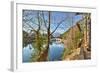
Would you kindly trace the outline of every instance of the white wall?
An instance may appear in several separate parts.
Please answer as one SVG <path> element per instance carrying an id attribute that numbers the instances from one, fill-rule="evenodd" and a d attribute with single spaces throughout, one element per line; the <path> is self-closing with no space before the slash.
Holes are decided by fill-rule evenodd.
<path id="1" fill-rule="evenodd" d="M 98 63 L 97 67 L 88 67 L 84 68 L 86 67 L 78 68 L 69 68 L 59 69 L 53 70 L 37 71 L 36 73 L 53 73 L 51 72 L 62 73 L 99 73 L 100 65 L 99 60 L 100 62 L 100 52 L 99 54 L 100 49 L 99 49 L 100 47 L 99 45 L 100 41 L 100 37 L 99 39 L 100 35 L 100 32 L 99 34 L 100 28 L 100 20 L 99 22 L 100 16 L 100 6 L 99 2 L 100 4 L 99 0 L 32 0 L 34 3 L 37 2 L 39 3 L 40 2 L 44 4 L 53 4 L 64 5 L 73 6 L 71 5 L 80 6 L 84 6 L 86 7 L 91 6 L 95 6 L 97 9 L 97 14 L 98 12 L 97 16 L 98 24 L 94 24 L 99 27 L 96 29 L 98 30 L 94 30 L 98 32 L 97 33 L 98 37 L 97 35 L 98 41 L 97 39 L 98 44 L 94 44 L 96 45 L 98 49 L 97 48 L 98 59 Z M 11 71 L 9 70 L 10 66 L 10 0 L 0 0 L 0 73 L 10 73 Z M 32 71 L 34 72 L 34 73 L 36 72 Z"/>

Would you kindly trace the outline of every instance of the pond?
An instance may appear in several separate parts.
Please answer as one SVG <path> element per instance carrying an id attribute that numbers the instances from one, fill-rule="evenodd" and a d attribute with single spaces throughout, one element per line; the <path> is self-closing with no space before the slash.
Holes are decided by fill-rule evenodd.
<path id="1" fill-rule="evenodd" d="M 50 45 L 50 47 L 48 55 L 49 61 L 58 61 L 62 59 L 63 49 L 64 51 L 64 45 L 61 43 L 52 43 L 52 45 Z"/>
<path id="2" fill-rule="evenodd" d="M 52 42 L 54 43 L 50 44 L 50 47 L 48 55 L 48 60 L 51 61 L 58 61 L 62 60 L 62 56 L 64 49 L 64 45 L 62 43 Z M 29 62 L 31 58 L 31 55 L 34 51 L 34 49 L 31 44 L 29 44 L 25 47 L 24 47 L 22 52 L 23 62 Z"/>
<path id="3" fill-rule="evenodd" d="M 22 53 L 23 62 L 29 62 L 31 57 L 31 55 L 34 51 L 34 49 L 31 44 L 28 44 L 27 46 L 23 48 Z"/>

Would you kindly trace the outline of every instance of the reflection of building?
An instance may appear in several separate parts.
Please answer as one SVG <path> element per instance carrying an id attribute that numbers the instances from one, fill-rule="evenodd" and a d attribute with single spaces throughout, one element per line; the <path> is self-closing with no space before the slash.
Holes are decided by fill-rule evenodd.
<path id="1" fill-rule="evenodd" d="M 61 43 L 62 41 L 62 39 L 60 38 L 52 38 L 51 41 L 54 42 Z"/>
<path id="2" fill-rule="evenodd" d="M 56 38 L 56 41 L 60 43 L 62 42 L 61 38 Z"/>

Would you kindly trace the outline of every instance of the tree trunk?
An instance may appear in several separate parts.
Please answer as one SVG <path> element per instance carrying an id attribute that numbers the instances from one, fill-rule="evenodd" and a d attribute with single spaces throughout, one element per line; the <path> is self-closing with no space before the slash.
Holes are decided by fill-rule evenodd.
<path id="1" fill-rule="evenodd" d="M 46 56 L 46 60 L 48 57 L 48 53 L 49 49 L 50 37 L 50 10 L 49 13 L 49 23 L 47 32 L 48 34 L 47 41 L 48 39 L 47 44 Z"/>
<path id="2" fill-rule="evenodd" d="M 47 45 L 46 49 L 42 52 L 44 53 L 41 53 L 39 59 L 38 57 L 38 61 L 47 61 L 48 57 L 49 45 L 51 36 L 50 38 L 50 10 L 49 12 L 49 16 L 48 14 L 49 18 L 49 22 L 47 30 Z"/>

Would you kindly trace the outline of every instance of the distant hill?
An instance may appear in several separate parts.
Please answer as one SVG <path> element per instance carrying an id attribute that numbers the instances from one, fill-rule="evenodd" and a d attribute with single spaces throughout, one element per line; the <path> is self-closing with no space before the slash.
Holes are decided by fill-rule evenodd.
<path id="1" fill-rule="evenodd" d="M 53 33 L 53 37 L 60 37 L 60 33 Z"/>
<path id="2" fill-rule="evenodd" d="M 63 40 L 64 45 L 65 43 L 65 48 L 68 48 L 73 49 L 73 47 L 76 48 L 78 47 L 78 44 L 80 40 L 82 37 L 82 35 L 79 27 L 77 26 L 80 24 L 77 24 L 72 27 L 67 31 L 63 34 L 61 36 Z"/>
<path id="3" fill-rule="evenodd" d="M 32 43 L 34 39 L 34 35 L 33 34 L 31 35 L 25 31 L 23 29 L 23 47 L 26 46 L 28 45 L 26 44 Z"/>

